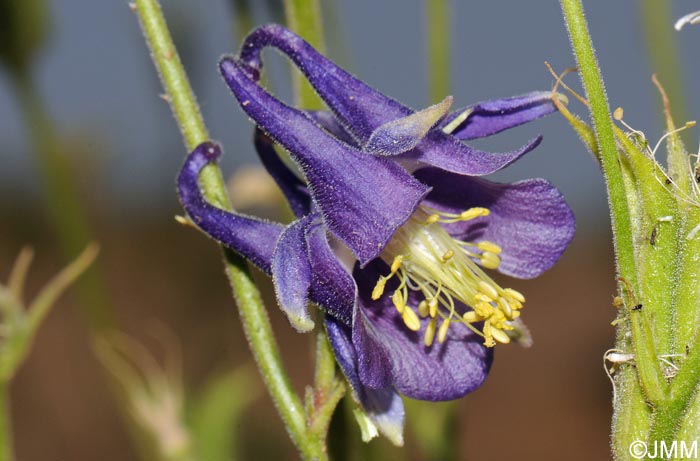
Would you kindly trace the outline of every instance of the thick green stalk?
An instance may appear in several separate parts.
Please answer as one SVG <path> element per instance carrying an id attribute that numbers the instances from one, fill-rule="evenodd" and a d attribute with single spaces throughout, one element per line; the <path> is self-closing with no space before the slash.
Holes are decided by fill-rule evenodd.
<path id="1" fill-rule="evenodd" d="M 285 12 L 288 27 L 302 37 L 321 53 L 325 55 L 325 49 L 321 13 L 320 0 L 284 0 Z M 294 95 L 295 93 L 297 106 L 310 110 L 317 110 L 326 108 L 324 103 L 311 86 L 297 69 L 293 69 Z"/>
<path id="2" fill-rule="evenodd" d="M 649 434 L 642 433 L 638 430 L 647 427 L 649 416 L 647 404 L 653 405 L 651 420 L 657 419 L 666 421 L 667 411 L 675 408 L 675 402 L 669 400 L 669 390 L 661 373 L 650 316 L 643 310 L 643 304 L 637 304 L 637 297 L 644 294 L 643 289 L 660 289 L 652 279 L 650 288 L 651 271 L 646 270 L 655 257 L 649 252 L 637 254 L 635 250 L 635 239 L 643 245 L 639 232 L 644 228 L 638 228 L 644 221 L 634 207 L 645 201 L 644 193 L 626 183 L 622 160 L 618 154 L 613 125 L 601 75 L 599 69 L 580 0 L 560 0 L 579 70 L 590 105 L 597 141 L 600 151 L 600 160 L 607 187 L 612 221 L 613 238 L 617 260 L 617 267 L 627 308 L 636 307 L 622 316 L 618 333 L 618 346 L 623 350 L 633 349 L 636 373 L 622 373 L 614 379 L 619 394 L 615 402 L 613 443 L 615 459 L 626 459 L 630 456 L 628 450 L 633 440 L 646 440 L 650 443 L 657 440 L 670 440 L 671 432 L 665 424 L 655 431 L 653 422 Z M 622 150 L 631 152 L 630 161 L 639 163 L 643 159 L 628 146 Z M 632 172 L 641 172 L 644 165 L 630 165 Z M 631 334 L 631 342 L 626 338 L 628 330 Z M 647 440 L 647 435 L 660 438 Z M 662 328 L 670 328 L 665 321 Z M 638 278 L 638 266 L 642 271 Z M 655 220 L 662 216 L 651 216 Z M 671 239 L 676 240 L 675 231 Z"/>
<path id="3" fill-rule="evenodd" d="M 608 103 L 601 75 L 597 63 L 580 0 L 560 0 L 581 77 L 589 102 L 599 148 L 601 164 L 608 192 L 614 242 L 618 273 L 635 288 L 636 284 L 634 249 L 632 238 L 632 229 L 626 193 L 622 176 Z"/>
<path id="4" fill-rule="evenodd" d="M 450 49 L 449 45 L 450 27 L 450 13 L 448 5 L 448 0 L 426 0 L 427 36 L 428 67 L 429 75 L 429 94 L 431 103 L 437 103 L 446 97 L 450 90 Z"/>
<path id="5" fill-rule="evenodd" d="M 305 459 L 326 459 L 325 452 L 307 432 L 303 408 L 300 399 L 294 392 L 281 362 L 277 345 L 261 298 L 244 261 L 230 250 L 224 249 L 225 270 L 234 293 L 246 336 L 266 386 L 293 441 Z M 188 150 L 192 149 L 209 138 L 196 101 L 166 25 L 158 0 L 137 0 L 135 9 L 140 19 L 144 34 L 167 94 L 174 114 Z M 211 165 L 200 175 L 200 183 L 208 200 L 224 208 L 230 208 L 226 194 L 223 178 L 217 166 Z"/>

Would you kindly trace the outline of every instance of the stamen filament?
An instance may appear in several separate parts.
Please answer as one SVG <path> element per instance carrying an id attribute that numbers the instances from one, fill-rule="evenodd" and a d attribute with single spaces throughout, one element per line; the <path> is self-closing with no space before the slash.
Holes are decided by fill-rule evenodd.
<path id="1" fill-rule="evenodd" d="M 432 346 L 437 335 L 438 344 L 446 341 L 449 328 L 456 320 L 484 338 L 484 344 L 490 347 L 497 343 L 506 343 L 510 341 L 507 331 L 514 329 L 509 322 L 519 317 L 525 299 L 522 294 L 509 288 L 503 289 L 488 276 L 482 268 L 495 269 L 500 265 L 502 248 L 494 242 L 486 241 L 475 243 L 456 240 L 449 235 L 441 225 L 489 216 L 490 212 L 487 208 L 473 207 L 461 213 L 447 213 L 427 208 L 419 208 L 407 223 L 397 230 L 381 255 L 382 259 L 390 265 L 390 273 L 379 278 L 372 294 L 373 299 L 378 299 L 383 294 L 387 281 L 395 275 L 400 281 L 391 298 L 405 325 L 412 331 L 420 331 L 421 325 L 420 318 L 430 318 L 423 336 L 425 346 Z M 415 308 L 407 305 L 410 290 L 422 292 L 423 298 Z M 456 304 L 455 299 L 471 309 L 465 312 Z M 442 320 L 438 329 L 438 315 Z"/>

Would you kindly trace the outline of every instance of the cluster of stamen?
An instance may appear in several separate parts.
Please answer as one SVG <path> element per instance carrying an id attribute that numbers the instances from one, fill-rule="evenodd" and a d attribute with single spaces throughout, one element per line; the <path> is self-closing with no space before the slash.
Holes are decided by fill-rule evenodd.
<path id="1" fill-rule="evenodd" d="M 467 221 L 489 215 L 489 209 L 476 207 L 458 214 L 448 213 L 420 207 L 405 225 L 399 228 L 380 256 L 390 267 L 390 273 L 379 278 L 372 293 L 372 299 L 379 299 L 384 293 L 387 281 L 394 277 L 398 278 L 399 284 L 391 296 L 392 301 L 407 327 L 413 331 L 421 331 L 421 318 L 430 318 L 423 335 L 425 346 L 432 346 L 436 337 L 439 343 L 443 343 L 452 324 L 461 323 L 484 338 L 484 344 L 492 348 L 497 342 L 506 343 L 511 342 L 507 332 L 514 329 L 510 322 L 519 317 L 525 300 L 522 294 L 509 288 L 501 288 L 481 268 L 494 269 L 499 268 L 501 248 L 493 242 L 481 241 L 477 243 L 463 241 L 452 238 L 441 225 Z M 415 306 L 408 306 L 409 290 L 420 291 L 424 298 Z M 456 300 L 471 308 L 465 312 L 459 312 Z"/>

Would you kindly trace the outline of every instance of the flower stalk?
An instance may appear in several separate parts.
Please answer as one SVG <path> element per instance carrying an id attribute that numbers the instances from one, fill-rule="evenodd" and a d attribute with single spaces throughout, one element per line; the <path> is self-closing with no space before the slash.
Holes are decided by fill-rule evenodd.
<path id="1" fill-rule="evenodd" d="M 277 344 L 264 306 L 259 291 L 255 285 L 245 261 L 230 250 L 223 249 L 225 271 L 233 291 L 247 340 L 267 388 L 292 440 L 304 459 L 326 459 L 325 447 L 321 440 L 308 430 L 303 405 L 294 391 L 281 361 Z M 169 32 L 159 4 L 157 0 L 137 0 L 133 7 L 139 17 L 144 34 L 173 112 L 184 139 L 188 151 L 209 138 L 195 98 Z M 208 201 L 224 209 L 231 209 L 226 195 L 224 181 L 218 166 L 212 164 L 204 168 L 200 177 L 200 185 Z"/>

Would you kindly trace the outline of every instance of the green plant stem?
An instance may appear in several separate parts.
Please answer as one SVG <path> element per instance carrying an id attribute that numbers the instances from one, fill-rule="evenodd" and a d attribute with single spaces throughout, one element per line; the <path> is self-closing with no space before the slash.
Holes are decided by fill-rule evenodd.
<path id="1" fill-rule="evenodd" d="M 307 433 L 305 415 L 302 403 L 293 390 L 280 359 L 278 346 L 274 337 L 266 310 L 264 308 L 260 294 L 244 262 L 230 250 L 224 249 L 226 263 L 225 269 L 236 300 L 246 336 L 262 376 L 290 436 L 305 459 L 323 459 L 316 440 Z"/>
<path id="2" fill-rule="evenodd" d="M 429 82 L 429 95 L 431 104 L 439 102 L 447 96 L 450 90 L 450 68 L 449 61 L 450 49 L 449 45 L 450 27 L 450 13 L 448 5 L 448 0 L 425 0 L 427 12 L 427 44 L 428 60 Z"/>
<path id="3" fill-rule="evenodd" d="M 1 382 L 0 385 L 0 461 L 13 461 L 13 448 L 11 420 L 10 411 L 10 407 L 9 382 Z"/>
<path id="4" fill-rule="evenodd" d="M 613 125 L 601 74 L 598 67 L 583 10 L 581 0 L 560 0 L 581 77 L 590 106 L 602 168 L 608 192 L 613 238 L 617 264 L 617 271 L 621 278 L 628 283 L 633 293 L 627 293 L 628 305 L 633 305 L 632 300 L 638 287 L 634 241 L 634 233 L 630 212 L 631 208 L 629 203 L 616 143 Z M 632 315 L 630 320 L 632 324 L 632 339 L 637 361 L 649 365 L 638 367 L 640 380 L 646 394 L 658 401 L 664 398 L 665 387 L 662 379 L 652 338 L 645 333 L 651 334 L 648 325 L 643 325 L 644 319 L 641 315 Z"/>
<path id="5" fill-rule="evenodd" d="M 304 459 L 326 460 L 325 451 L 307 431 L 302 403 L 293 390 L 281 361 L 278 349 L 264 305 L 244 260 L 229 250 L 223 248 L 225 270 L 236 300 L 246 337 L 265 384 L 276 406 L 292 440 Z M 188 150 L 192 149 L 209 138 L 196 101 L 166 25 L 158 0 L 137 0 L 135 4 L 145 37 L 172 109 Z M 223 208 L 230 209 L 221 172 L 215 164 L 201 171 L 200 181 L 205 197 Z"/>
<path id="6" fill-rule="evenodd" d="M 647 277 L 637 278 L 637 260 L 634 243 L 636 233 L 632 226 L 634 207 L 639 200 L 637 191 L 627 190 L 625 186 L 625 176 L 615 140 L 613 125 L 601 75 L 597 63 L 580 0 L 560 0 L 579 70 L 589 102 L 595 129 L 596 138 L 600 151 L 600 160 L 608 192 L 614 244 L 617 260 L 617 270 L 626 289 L 621 290 L 625 295 L 628 308 L 636 302 L 636 297 L 649 281 Z M 651 443 L 661 440 L 670 441 L 678 425 L 673 419 L 687 405 L 672 398 L 661 372 L 650 321 L 640 307 L 630 312 L 631 338 L 636 366 L 636 374 L 623 374 L 628 379 L 638 379 L 647 403 L 653 405 L 652 425 L 647 442 Z M 649 415 L 647 404 L 634 399 L 630 400 L 630 390 L 635 391 L 636 382 L 615 380 L 624 394 L 617 402 L 613 440 L 616 459 L 627 459 L 629 443 L 639 437 L 640 433 L 631 434 L 629 430 L 635 428 L 634 420 L 646 421 Z M 626 328 L 623 321 L 618 332 L 618 345 L 628 344 L 625 336 Z M 632 408 L 638 409 L 641 413 L 636 413 Z M 642 288 L 637 283 L 646 283 Z"/>
<path id="7" fill-rule="evenodd" d="M 635 288 L 636 282 L 635 263 L 632 228 L 626 194 L 622 175 L 608 102 L 580 0 L 560 0 L 566 24 L 568 29 L 582 82 L 588 99 L 595 129 L 597 143 L 599 147 L 601 164 L 608 192 L 614 243 L 618 273 Z"/>
<path id="8" fill-rule="evenodd" d="M 329 389 L 333 387 L 336 380 L 336 364 L 335 357 L 326 333 L 323 328 L 319 328 L 316 337 L 316 356 L 314 378 L 314 384 L 316 388 Z"/>
<path id="9" fill-rule="evenodd" d="M 321 14 L 320 0 L 284 0 L 285 14 L 288 27 L 302 37 L 321 53 L 325 55 L 325 46 L 322 23 Z M 293 69 L 293 74 L 294 92 L 298 106 L 310 110 L 317 110 L 324 109 L 325 105 L 313 88 L 305 79 L 299 70 Z"/>

